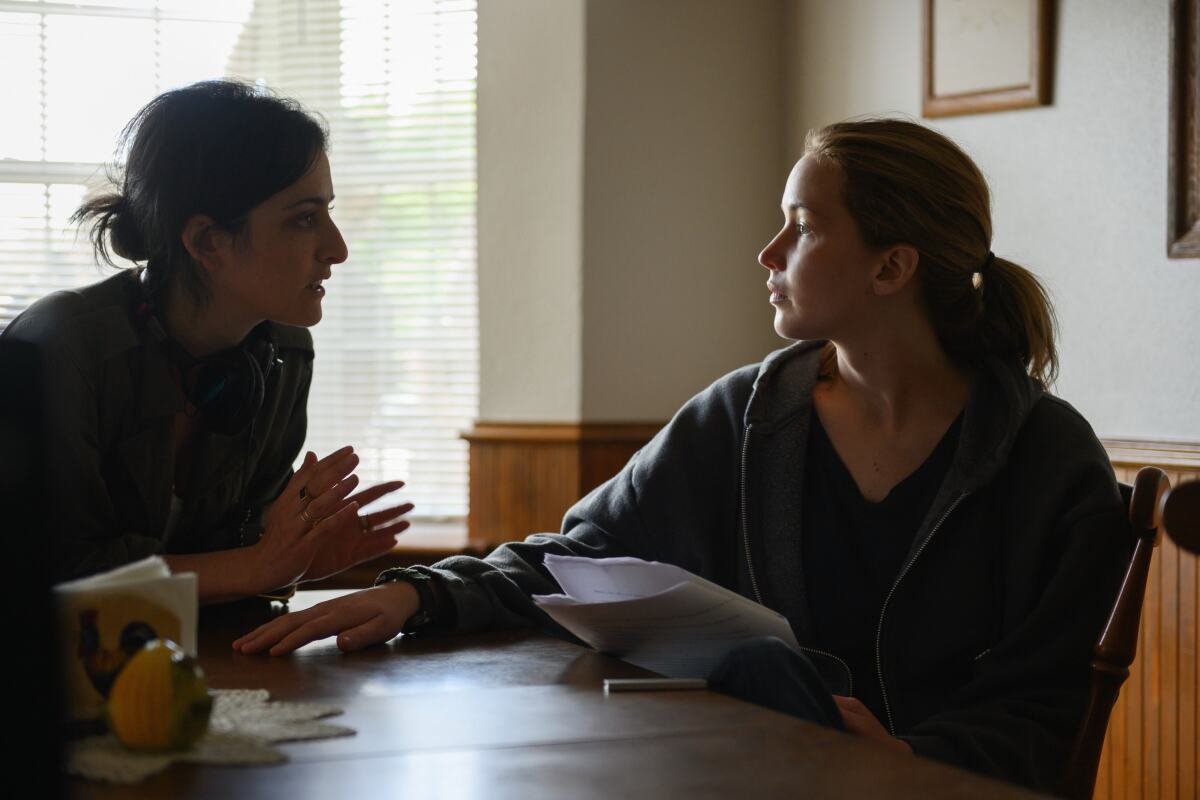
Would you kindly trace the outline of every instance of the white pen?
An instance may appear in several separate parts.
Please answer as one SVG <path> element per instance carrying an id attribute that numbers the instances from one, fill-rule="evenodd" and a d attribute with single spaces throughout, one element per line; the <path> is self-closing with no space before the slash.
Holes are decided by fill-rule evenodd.
<path id="1" fill-rule="evenodd" d="M 639 679 L 604 679 L 604 689 L 606 694 L 612 692 L 645 691 L 702 690 L 708 687 L 707 680 L 695 678 L 643 678 Z"/>

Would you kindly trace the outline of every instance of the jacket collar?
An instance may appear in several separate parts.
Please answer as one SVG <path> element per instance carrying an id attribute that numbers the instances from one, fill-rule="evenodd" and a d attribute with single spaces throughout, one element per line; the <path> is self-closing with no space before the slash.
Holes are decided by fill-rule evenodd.
<path id="1" fill-rule="evenodd" d="M 174 416 L 184 409 L 184 401 L 173 373 L 167 349 L 138 317 L 137 308 L 144 298 L 136 272 L 128 270 L 101 283 L 102 289 L 114 292 L 113 304 L 125 312 L 112 315 L 107 324 L 94 327 L 88 334 L 99 338 L 100 349 L 110 357 L 119 357 L 128 368 L 129 406 L 133 411 L 129 435 L 119 442 L 116 449 L 122 463 L 137 485 L 156 530 L 163 530 L 169 512 L 175 461 Z M 190 495 L 202 496 L 216 483 L 228 476 L 229 468 L 250 446 L 251 429 L 229 437 L 201 429 L 197 431 L 194 446 L 195 459 L 189 490 Z"/>
<path id="2" fill-rule="evenodd" d="M 1026 374 L 1019 360 L 993 357 L 984 360 L 974 375 L 964 413 L 959 445 L 948 476 L 957 490 L 974 491 L 987 483 L 1006 461 L 1022 425 L 1034 406 L 1044 393 L 1043 389 Z M 805 340 L 771 353 L 761 364 L 744 417 L 746 426 L 753 424 L 759 433 L 769 434 L 794 422 L 797 415 L 803 414 L 806 420 L 812 409 L 812 393 L 817 380 L 824 340 Z"/>
<path id="3" fill-rule="evenodd" d="M 743 419 L 747 427 L 745 505 L 749 549 L 755 573 L 764 580 L 761 601 L 788 617 L 802 643 L 811 637 L 811 620 L 806 600 L 801 552 L 802 491 L 813 391 L 817 378 L 823 341 L 802 341 L 771 354 L 762 363 Z M 964 412 L 963 425 L 954 459 L 934 501 L 914 539 L 909 559 L 915 554 L 931 534 L 936 520 L 962 496 L 987 484 L 1004 465 L 1026 418 L 1044 392 L 1027 376 L 1018 360 L 989 359 L 976 370 Z"/>

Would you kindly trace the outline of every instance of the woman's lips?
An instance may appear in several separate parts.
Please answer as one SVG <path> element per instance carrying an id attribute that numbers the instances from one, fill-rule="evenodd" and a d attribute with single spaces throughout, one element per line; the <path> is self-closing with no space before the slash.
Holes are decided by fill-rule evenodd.
<path id="1" fill-rule="evenodd" d="M 785 302 L 788 299 L 786 295 L 781 293 L 777 291 L 771 291 L 769 302 L 773 304 Z"/>

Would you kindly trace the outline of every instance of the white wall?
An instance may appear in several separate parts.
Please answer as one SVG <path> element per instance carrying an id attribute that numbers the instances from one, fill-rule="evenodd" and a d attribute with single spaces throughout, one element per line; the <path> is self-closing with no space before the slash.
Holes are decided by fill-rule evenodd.
<path id="1" fill-rule="evenodd" d="M 786 9 L 782 0 L 484 0 L 480 4 L 479 138 L 480 418 L 489 421 L 654 421 L 667 419 L 686 399 L 718 376 L 779 347 L 756 253 L 778 226 L 784 142 L 784 73 L 780 46 Z"/>
<path id="2" fill-rule="evenodd" d="M 577 420 L 581 401 L 582 216 L 585 0 L 485 0 L 479 3 L 478 164 L 478 239 L 480 362 L 480 418 L 486 420 Z"/>
<path id="3" fill-rule="evenodd" d="M 779 42 L 785 6 L 774 0 L 594 0 L 588 4 L 584 229 L 583 420 L 665 420 L 690 396 L 727 371 L 758 360 L 783 343 L 775 337 L 765 286 L 766 274 L 755 256 L 780 224 L 779 199 L 786 173 L 778 168 L 784 148 L 783 73 Z"/>
<path id="4" fill-rule="evenodd" d="M 1060 320 L 1062 372 L 1056 391 L 1072 402 L 1104 437 L 1200 440 L 1200 323 L 1200 261 L 1166 259 L 1167 122 L 1170 0 L 1058 0 L 1053 106 L 926 121 L 963 145 L 989 177 L 994 195 L 994 251 L 1030 267 L 1045 280 L 1056 302 Z M 787 65 L 790 83 L 787 133 L 791 159 L 799 154 L 806 129 L 857 114 L 897 112 L 920 116 L 920 0 L 791 0 Z"/>

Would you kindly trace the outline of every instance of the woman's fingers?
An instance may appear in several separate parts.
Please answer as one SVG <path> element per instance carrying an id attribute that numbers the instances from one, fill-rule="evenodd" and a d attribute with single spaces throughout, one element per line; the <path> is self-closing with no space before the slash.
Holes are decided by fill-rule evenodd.
<path id="1" fill-rule="evenodd" d="M 328 491 L 353 471 L 359 462 L 359 457 L 349 445 L 336 451 L 313 465 L 305 483 L 306 494 L 315 500 Z"/>
<path id="2" fill-rule="evenodd" d="M 355 564 L 377 557 L 391 551 L 395 547 L 396 541 L 395 534 L 384 532 L 372 533 L 366 536 L 360 536 L 355 546 Z"/>
<path id="3" fill-rule="evenodd" d="M 344 652 L 350 652 L 357 651 L 375 644 L 386 642 L 398 635 L 400 630 L 390 618 L 385 613 L 379 613 L 362 623 L 345 631 L 338 636 L 336 642 L 339 649 Z"/>
<path id="4" fill-rule="evenodd" d="M 274 644 L 296 628 L 301 626 L 307 621 L 323 613 L 320 604 L 309 609 L 298 612 L 291 612 L 277 617 L 235 640 L 232 644 L 232 648 L 246 654 L 259 652 Z"/>
<path id="5" fill-rule="evenodd" d="M 375 485 L 362 491 L 350 498 L 359 502 L 360 506 L 366 506 L 388 494 L 397 490 L 405 486 L 405 481 L 391 481 Z"/>
<path id="6" fill-rule="evenodd" d="M 306 503 L 318 497 L 340 481 L 357 466 L 359 459 L 348 444 L 319 460 L 311 451 L 307 451 L 301 466 L 294 474 L 288 485 L 288 490 L 292 490 L 296 499 Z"/>
<path id="7" fill-rule="evenodd" d="M 351 525 L 361 533 L 361 524 L 357 519 L 359 507 L 356 502 L 351 501 L 332 514 L 320 520 L 309 529 L 304 539 L 309 541 L 320 542 L 331 536 L 336 535 L 339 529 L 348 530 Z"/>
<path id="8" fill-rule="evenodd" d="M 316 617 L 309 619 L 278 640 L 268 651 L 273 656 L 285 655 L 309 642 L 335 635 L 363 624 L 379 613 L 378 607 L 366 599 L 365 592 L 359 592 L 322 604 L 325 612 Z"/>
<path id="9" fill-rule="evenodd" d="M 285 614 L 233 642 L 234 648 L 246 654 L 268 650 L 272 656 L 284 655 L 311 641 L 338 634 L 337 646 L 346 653 L 389 640 L 398 634 L 409 616 L 415 611 L 418 599 L 411 587 L 391 584 L 364 590 L 321 603 L 305 611 Z"/>
<path id="10" fill-rule="evenodd" d="M 373 528 L 368 531 L 371 535 L 388 535 L 394 538 L 412 526 L 408 520 L 401 520 L 379 527 Z"/>
<path id="11" fill-rule="evenodd" d="M 359 616 L 343 613 L 329 613 L 309 621 L 292 631 L 270 647 L 268 652 L 272 656 L 280 656 L 289 654 L 298 648 L 313 641 L 338 634 L 347 627 L 351 627 L 357 623 Z"/>
<path id="12" fill-rule="evenodd" d="M 347 505 L 345 499 L 358 485 L 360 480 L 357 475 L 351 474 L 343 479 L 315 498 L 309 503 L 306 509 L 307 515 L 314 520 L 320 520 L 335 514 Z M 359 503 L 359 508 L 363 504 Z"/>
<path id="13" fill-rule="evenodd" d="M 413 503 L 405 503 L 405 504 L 364 515 L 362 518 L 364 528 L 369 530 L 376 529 L 406 514 L 414 508 Z"/>
<path id="14" fill-rule="evenodd" d="M 309 494 L 314 494 L 313 490 L 307 486 L 307 482 L 312 480 L 316 477 L 318 472 L 326 468 L 331 464 L 349 456 L 354 451 L 352 446 L 346 445 L 323 458 L 318 458 L 314 452 L 308 450 L 300 469 L 296 471 L 293 478 L 301 478 Z"/>

